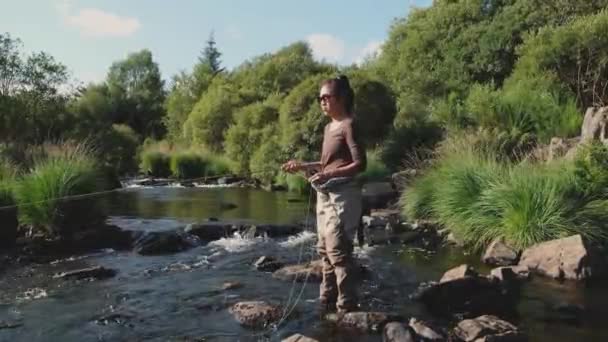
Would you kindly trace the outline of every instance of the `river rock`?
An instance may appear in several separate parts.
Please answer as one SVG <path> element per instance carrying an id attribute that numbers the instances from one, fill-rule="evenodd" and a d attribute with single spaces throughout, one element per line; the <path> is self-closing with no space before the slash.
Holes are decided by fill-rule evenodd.
<path id="1" fill-rule="evenodd" d="M 517 327 L 510 323 L 500 319 L 497 316 L 485 315 L 472 319 L 462 320 L 454 329 L 454 335 L 466 342 L 482 342 L 499 341 L 512 342 L 527 341 L 526 336 L 517 329 Z"/>
<path id="2" fill-rule="evenodd" d="M 110 278 L 116 275 L 116 271 L 112 269 L 105 268 L 101 266 L 92 267 L 75 270 L 60 273 L 53 276 L 54 278 L 71 279 L 83 279 L 88 278 L 103 279 Z"/>
<path id="3" fill-rule="evenodd" d="M 306 280 L 312 282 L 320 282 L 322 279 L 322 260 L 316 260 L 309 263 L 298 265 L 287 266 L 277 270 L 273 273 L 273 277 L 281 280 L 290 281 L 296 280 L 294 281 L 302 282 Z"/>
<path id="4" fill-rule="evenodd" d="M 240 302 L 233 305 L 233 306 L 228 310 L 241 325 L 252 328 L 263 328 L 274 322 L 278 321 L 282 316 L 283 312 L 279 306 L 270 304 L 262 301 L 249 301 L 247 302 Z"/>
<path id="5" fill-rule="evenodd" d="M 137 239 L 134 250 L 141 255 L 158 255 L 175 253 L 183 251 L 193 247 L 195 242 L 191 240 L 189 236 L 185 234 L 180 234 L 176 232 L 147 232 Z"/>
<path id="6" fill-rule="evenodd" d="M 281 341 L 282 342 L 320 342 L 316 340 L 305 336 L 300 334 L 295 334 Z"/>
<path id="7" fill-rule="evenodd" d="M 364 184 L 362 188 L 362 196 L 363 212 L 367 213 L 371 212 L 371 209 L 378 208 L 384 208 L 388 207 L 389 203 L 396 201 L 398 197 L 397 191 L 395 190 L 390 182 L 373 182 Z"/>
<path id="8" fill-rule="evenodd" d="M 105 224 L 79 232 L 76 232 L 72 238 L 73 242 L 72 244 L 79 248 L 88 250 L 93 249 L 111 248 L 117 250 L 124 250 L 131 249 L 135 240 L 138 236 L 138 232 L 128 230 L 124 230 L 119 227 L 112 225 Z"/>
<path id="9" fill-rule="evenodd" d="M 601 265 L 594 252 L 587 245 L 580 235 L 575 235 L 566 238 L 544 242 L 533 246 L 525 250 L 522 254 L 519 265 L 527 267 L 533 272 L 553 278 L 564 279 L 582 280 L 590 278 L 602 273 L 606 265 Z"/>
<path id="10" fill-rule="evenodd" d="M 424 339 L 424 341 L 445 341 L 445 336 L 437 331 L 441 331 L 440 330 L 431 326 L 429 323 L 419 320 L 415 318 L 411 318 L 409 322 L 409 326 L 416 334 Z"/>
<path id="11" fill-rule="evenodd" d="M 482 261 L 487 264 L 501 266 L 508 266 L 517 264 L 518 258 L 519 256 L 517 251 L 509 246 L 505 244 L 504 239 L 496 239 L 488 246 L 482 258 Z"/>
<path id="12" fill-rule="evenodd" d="M 222 285 L 222 289 L 225 290 L 229 290 L 238 289 L 243 287 L 243 284 L 237 281 L 233 281 L 235 282 L 226 282 Z"/>
<path id="13" fill-rule="evenodd" d="M 0 248 L 9 248 L 14 246 L 17 238 L 18 226 L 17 212 L 17 208 L 5 208 L 0 211 Z"/>
<path id="14" fill-rule="evenodd" d="M 457 267 L 446 271 L 440 280 L 441 283 L 449 281 L 466 277 L 479 277 L 478 273 L 470 266 L 466 264 Z"/>
<path id="15" fill-rule="evenodd" d="M 398 322 L 391 322 L 386 324 L 383 331 L 383 342 L 414 342 L 416 341 L 412 335 L 410 329 L 403 324 Z"/>
<path id="16" fill-rule="evenodd" d="M 8 321 L 0 320 L 0 330 L 5 329 L 14 329 L 23 326 L 23 322 L 13 321 Z"/>
<path id="17" fill-rule="evenodd" d="M 336 324 L 342 328 L 355 329 L 364 332 L 377 332 L 382 331 L 385 325 L 390 322 L 403 320 L 401 316 L 394 314 L 379 312 L 348 312 L 342 315 L 338 314 L 329 314 L 326 316 L 327 320 Z"/>
<path id="18" fill-rule="evenodd" d="M 206 222 L 189 224 L 184 228 L 184 232 L 197 236 L 199 238 L 203 241 L 212 241 L 231 236 L 235 229 L 232 224 L 210 220 Z"/>
<path id="19" fill-rule="evenodd" d="M 254 263 L 254 267 L 259 271 L 266 272 L 274 272 L 284 266 L 283 265 L 283 264 L 275 259 L 276 258 L 266 256 L 262 256 Z"/>
<path id="20" fill-rule="evenodd" d="M 424 303 L 430 312 L 441 315 L 463 314 L 467 316 L 486 313 L 494 313 L 513 312 L 516 302 L 513 297 L 516 293 L 510 291 L 492 278 L 489 278 L 478 275 L 467 265 L 460 266 L 445 273 L 440 282 L 431 282 L 421 284 L 417 291 L 414 292 L 411 297 Z"/>

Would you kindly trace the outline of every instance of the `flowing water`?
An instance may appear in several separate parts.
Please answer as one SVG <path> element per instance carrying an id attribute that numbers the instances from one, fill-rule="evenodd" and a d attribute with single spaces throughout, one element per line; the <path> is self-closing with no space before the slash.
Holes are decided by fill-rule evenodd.
<path id="1" fill-rule="evenodd" d="M 367 335 L 339 330 L 318 318 L 314 301 L 318 293 L 318 283 L 294 283 L 273 279 L 270 274 L 253 270 L 251 264 L 262 255 L 273 256 L 287 263 L 307 262 L 314 257 L 315 233 L 305 232 L 283 239 L 245 239 L 237 236 L 220 240 L 177 254 L 165 256 L 142 256 L 129 252 L 106 250 L 45 264 L 5 271 L 0 280 L 0 326 L 8 321 L 16 327 L 0 329 L 1 341 L 278 341 L 294 333 L 301 333 L 322 341 L 382 341 L 381 335 Z M 110 222 L 124 228 L 146 230 L 168 230 L 211 217 L 267 223 L 294 223 L 312 216 L 307 197 L 238 188 L 207 189 L 193 188 L 140 188 L 113 194 L 105 199 Z M 373 275 L 362 284 L 362 309 L 397 312 L 406 317 L 430 318 L 420 304 L 411 301 L 408 297 L 421 281 L 438 279 L 445 270 L 465 262 L 472 264 L 479 270 L 488 272 L 478 261 L 478 256 L 466 255 L 459 249 L 446 248 L 430 253 L 397 245 L 357 248 L 356 253 L 360 262 L 371 269 Z M 529 332 L 531 341 L 608 341 L 608 327 L 604 322 L 608 297 L 601 283 L 591 287 L 536 279 L 525 286 L 519 306 L 519 320 L 515 323 Z M 233 302 L 264 299 L 293 309 L 293 314 L 278 324 L 259 331 L 242 328 L 226 310 Z M 117 276 L 104 280 L 75 282 L 52 278 L 57 272 L 97 265 L 118 270 Z M 556 314 L 552 307 L 562 302 L 581 306 L 585 310 L 574 318 Z M 227 290 L 221 289 L 225 282 L 239 282 L 243 287 Z M 234 204 L 237 208 L 226 210 L 226 203 Z"/>

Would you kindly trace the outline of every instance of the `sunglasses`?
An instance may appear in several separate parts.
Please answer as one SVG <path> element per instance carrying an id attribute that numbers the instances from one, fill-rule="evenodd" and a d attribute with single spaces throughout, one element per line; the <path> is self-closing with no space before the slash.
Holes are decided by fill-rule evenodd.
<path id="1" fill-rule="evenodd" d="M 319 96 L 318 95 L 317 100 L 320 104 L 320 102 L 327 101 L 332 97 L 334 97 L 334 95 L 329 94 L 325 94 L 321 96 Z"/>

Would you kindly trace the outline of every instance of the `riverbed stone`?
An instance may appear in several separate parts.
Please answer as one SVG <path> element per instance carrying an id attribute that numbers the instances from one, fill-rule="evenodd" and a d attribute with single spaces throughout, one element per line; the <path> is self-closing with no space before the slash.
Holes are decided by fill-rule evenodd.
<path id="1" fill-rule="evenodd" d="M 59 273 L 53 276 L 54 278 L 69 279 L 83 279 L 88 278 L 101 279 L 105 279 L 114 277 L 118 271 L 100 266 L 95 266 L 93 267 L 80 269 Z"/>
<path id="2" fill-rule="evenodd" d="M 287 266 L 277 270 L 273 273 L 273 277 L 277 279 L 288 281 L 292 281 L 294 280 L 300 282 L 306 281 L 313 282 L 320 282 L 322 279 L 322 260 L 316 260 L 309 263 L 304 264 Z"/>
<path id="3" fill-rule="evenodd" d="M 492 341 L 517 342 L 527 341 L 526 336 L 514 325 L 495 316 L 489 315 L 485 315 L 472 319 L 462 320 L 454 329 L 453 334 L 465 342 L 488 342 Z"/>
<path id="4" fill-rule="evenodd" d="M 14 329 L 23 326 L 23 322 L 21 321 L 10 321 L 0 320 L 0 330 L 5 329 Z"/>
<path id="5" fill-rule="evenodd" d="M 274 322 L 278 321 L 282 316 L 283 312 L 279 306 L 262 301 L 249 301 L 245 302 L 239 302 L 234 305 L 228 310 L 241 325 L 252 328 L 263 328 Z"/>
<path id="6" fill-rule="evenodd" d="M 446 282 L 457 279 L 468 277 L 479 277 L 478 273 L 474 269 L 474 268 L 466 264 L 464 264 L 449 270 L 446 272 L 444 274 L 440 280 L 441 283 Z"/>
<path id="7" fill-rule="evenodd" d="M 182 234 L 175 232 L 167 231 L 169 232 L 147 232 L 137 239 L 135 243 L 135 252 L 141 255 L 160 255 L 180 252 L 188 249 L 194 247 L 195 242 L 191 240 L 187 234 Z"/>
<path id="8" fill-rule="evenodd" d="M 189 224 L 184 228 L 184 232 L 195 235 L 203 241 L 212 241 L 220 239 L 226 237 L 232 236 L 233 231 L 235 230 L 232 225 L 232 224 L 210 220 L 209 221 Z"/>
<path id="9" fill-rule="evenodd" d="M 412 317 L 409 321 L 409 326 L 416 334 L 424 339 L 424 341 L 445 341 L 445 338 L 438 328 L 434 327 L 429 323 Z"/>
<path id="10" fill-rule="evenodd" d="M 396 314 L 380 312 L 350 312 L 343 314 L 337 314 L 333 313 L 326 316 L 327 320 L 336 324 L 339 328 L 355 329 L 364 332 L 378 332 L 382 331 L 385 325 L 390 322 L 399 321 L 404 320 L 401 316 Z"/>
<path id="11" fill-rule="evenodd" d="M 362 190 L 362 196 L 363 212 L 368 213 L 375 208 L 386 208 L 391 203 L 396 201 L 398 197 L 398 193 L 390 182 L 371 182 L 363 185 Z"/>
<path id="12" fill-rule="evenodd" d="M 407 326 L 401 323 L 397 322 L 391 322 L 386 324 L 383 331 L 383 342 L 415 342 L 414 336 L 410 330 Z"/>
<path id="13" fill-rule="evenodd" d="M 482 258 L 482 261 L 487 264 L 499 266 L 508 266 L 517 264 L 518 260 L 519 254 L 515 249 L 509 246 L 505 243 L 503 239 L 496 239 L 488 246 Z"/>
<path id="14" fill-rule="evenodd" d="M 492 278 L 478 275 L 467 265 L 463 265 L 447 272 L 440 282 L 430 282 L 422 284 L 410 297 L 424 303 L 429 311 L 438 315 L 445 315 L 462 314 L 468 317 L 485 313 L 512 313 L 517 301 L 516 293 Z"/>
<path id="15" fill-rule="evenodd" d="M 605 266 L 600 263 L 595 252 L 587 244 L 580 235 L 575 235 L 566 238 L 539 243 L 523 251 L 519 265 L 527 267 L 533 272 L 546 276 L 558 279 L 584 280 L 603 274 Z"/>
<path id="16" fill-rule="evenodd" d="M 274 272 L 282 267 L 283 267 L 283 263 L 282 263 L 278 261 L 273 257 L 267 256 L 263 256 L 259 258 L 254 262 L 254 266 L 258 271 L 267 272 Z"/>
<path id="17" fill-rule="evenodd" d="M 310 338 L 300 334 L 295 334 L 281 341 L 282 342 L 319 342 L 319 341 L 312 338 Z"/>

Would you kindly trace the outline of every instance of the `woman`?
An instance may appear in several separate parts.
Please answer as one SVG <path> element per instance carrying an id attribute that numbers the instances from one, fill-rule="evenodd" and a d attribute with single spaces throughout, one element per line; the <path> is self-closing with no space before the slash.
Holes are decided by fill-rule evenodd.
<path id="1" fill-rule="evenodd" d="M 357 308 L 357 282 L 358 268 L 353 259 L 353 238 L 361 217 L 361 190 L 354 180 L 354 176 L 366 168 L 365 152 L 358 133 L 353 113 L 354 93 L 346 76 L 340 76 L 336 78 L 326 80 L 322 83 L 318 99 L 322 110 L 332 121 L 325 126 L 321 158 L 320 162 L 302 163 L 293 159 L 282 165 L 282 170 L 289 172 L 306 171 L 308 176 L 317 171 L 308 179 L 317 191 L 317 209 L 318 251 L 323 261 L 323 278 L 320 288 L 320 301 L 323 308 L 330 309 L 334 307 L 341 313 L 352 311 Z"/>

